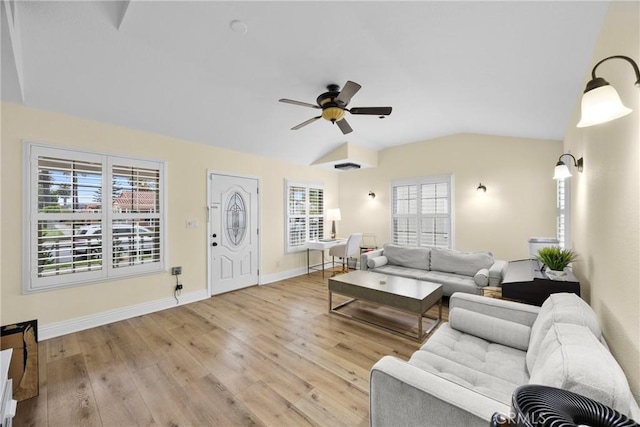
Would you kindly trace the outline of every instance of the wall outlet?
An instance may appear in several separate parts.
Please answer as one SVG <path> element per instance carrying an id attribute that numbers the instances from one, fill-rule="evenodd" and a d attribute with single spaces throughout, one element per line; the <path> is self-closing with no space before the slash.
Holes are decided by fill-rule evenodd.
<path id="1" fill-rule="evenodd" d="M 182 274 L 182 267 L 180 266 L 175 266 L 177 267 L 172 267 L 171 272 L 172 275 L 178 275 Z"/>

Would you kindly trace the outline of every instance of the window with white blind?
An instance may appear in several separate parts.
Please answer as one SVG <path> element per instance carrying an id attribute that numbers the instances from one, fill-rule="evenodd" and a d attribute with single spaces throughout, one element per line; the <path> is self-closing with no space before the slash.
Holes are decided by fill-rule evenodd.
<path id="1" fill-rule="evenodd" d="M 318 239 L 324 237 L 324 189 L 322 185 L 296 182 L 285 180 L 285 210 L 286 214 L 285 235 L 285 249 L 286 253 L 299 251 L 305 249 L 305 241 Z"/>
<path id="2" fill-rule="evenodd" d="M 557 238 L 559 242 L 559 246 L 564 249 L 570 249 L 570 179 L 565 179 L 563 180 L 556 180 L 557 186 L 557 199 L 556 212 L 557 234 Z"/>
<path id="3" fill-rule="evenodd" d="M 453 204 L 452 175 L 427 177 L 404 180 L 392 181 L 392 240 L 394 244 L 413 246 L 451 248 L 453 228 L 452 224 L 453 212 Z"/>
<path id="4" fill-rule="evenodd" d="M 25 192 L 27 215 L 25 214 L 24 291 L 29 292 L 80 285 L 112 278 L 162 271 L 164 267 L 164 162 L 135 159 L 25 143 Z"/>

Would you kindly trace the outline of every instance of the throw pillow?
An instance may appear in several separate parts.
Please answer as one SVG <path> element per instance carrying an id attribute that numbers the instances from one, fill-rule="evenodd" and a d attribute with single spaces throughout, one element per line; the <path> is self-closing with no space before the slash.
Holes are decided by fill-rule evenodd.
<path id="1" fill-rule="evenodd" d="M 496 343 L 526 351 L 528 345 L 530 333 L 530 327 L 518 323 L 473 311 L 458 307 L 454 307 L 449 314 L 449 322 L 452 328 L 476 337 L 480 337 L 492 343 Z"/>
<path id="2" fill-rule="evenodd" d="M 489 270 L 485 268 L 484 268 L 480 270 L 474 275 L 474 281 L 477 286 L 482 287 L 487 286 L 489 283 Z"/>
<path id="3" fill-rule="evenodd" d="M 367 267 L 371 269 L 375 268 L 380 267 L 387 264 L 388 260 L 386 256 L 376 256 L 378 257 L 373 257 L 368 259 L 367 262 Z"/>

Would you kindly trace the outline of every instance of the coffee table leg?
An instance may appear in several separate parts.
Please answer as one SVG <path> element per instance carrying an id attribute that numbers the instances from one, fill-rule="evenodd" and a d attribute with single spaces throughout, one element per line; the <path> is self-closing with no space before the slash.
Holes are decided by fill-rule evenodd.
<path id="1" fill-rule="evenodd" d="M 441 323 L 442 317 L 442 296 L 438 302 L 438 317 L 436 318 L 428 317 L 433 320 L 424 333 L 422 331 L 423 329 L 422 318 L 427 312 L 423 313 L 418 322 L 418 340 L 420 341 L 429 336 L 434 329 Z"/>
<path id="2" fill-rule="evenodd" d="M 332 309 L 332 293 L 329 289 L 328 294 L 328 312 L 331 313 Z"/>

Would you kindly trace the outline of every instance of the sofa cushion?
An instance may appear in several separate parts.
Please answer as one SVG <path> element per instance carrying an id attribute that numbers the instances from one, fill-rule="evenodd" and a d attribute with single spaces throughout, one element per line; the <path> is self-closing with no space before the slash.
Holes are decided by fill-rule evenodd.
<path id="1" fill-rule="evenodd" d="M 380 267 L 387 264 L 388 260 L 386 256 L 379 256 L 375 257 L 372 257 L 367 260 L 367 267 L 371 269 L 375 268 Z"/>
<path id="2" fill-rule="evenodd" d="M 472 277 L 457 274 L 434 271 L 426 271 L 418 278 L 421 280 L 429 281 L 442 284 L 443 288 L 443 292 L 446 296 L 450 296 L 456 292 L 461 292 L 475 294 L 481 294 L 481 289 L 475 283 Z"/>
<path id="3" fill-rule="evenodd" d="M 431 253 L 431 261 L 430 270 L 460 274 L 473 277 L 478 271 L 484 268 L 488 269 L 494 264 L 494 258 L 490 253 L 484 252 L 461 252 L 448 249 L 436 248 L 432 248 Z"/>
<path id="4" fill-rule="evenodd" d="M 382 274 L 390 275 L 408 278 L 418 279 L 419 273 L 426 271 L 421 270 L 394 265 L 388 263 L 376 268 L 370 269 L 370 271 Z"/>
<path id="5" fill-rule="evenodd" d="M 506 404 L 510 404 L 511 394 L 519 385 L 526 384 L 529 379 L 526 373 L 524 352 L 510 347 L 492 343 L 477 337 L 463 333 L 452 328 L 449 323 L 444 323 L 438 329 L 434 335 L 417 351 L 412 355 L 409 363 L 424 370 L 431 372 L 478 392 L 496 399 Z"/>
<path id="6" fill-rule="evenodd" d="M 542 342 L 538 357 L 532 370 L 529 384 L 540 384 L 560 388 L 577 393 L 598 401 L 626 415 L 631 417 L 631 409 L 635 403 L 624 373 L 611 354 L 586 326 L 566 323 L 554 323 L 549 328 Z"/>
<path id="7" fill-rule="evenodd" d="M 507 320 L 469 310 L 462 308 L 456 307 L 450 310 L 449 316 L 449 320 L 451 327 L 459 331 L 483 338 L 491 342 L 500 344 L 526 351 L 529 343 L 529 337 L 531 328 L 525 325 Z"/>
<path id="8" fill-rule="evenodd" d="M 428 248 L 408 247 L 390 244 L 385 244 L 383 254 L 388 258 L 388 264 L 401 266 L 411 268 L 426 270 L 430 269 L 430 249 Z"/>
<path id="9" fill-rule="evenodd" d="M 601 336 L 601 331 L 595 313 L 588 304 L 575 294 L 571 293 L 558 293 L 550 295 L 540 308 L 540 311 L 532 327 L 527 357 L 527 367 L 530 373 L 533 368 L 541 348 L 541 344 L 551 326 L 555 323 L 561 322 L 566 323 L 570 323 L 584 326 L 590 329 L 598 340 Z"/>
<path id="10" fill-rule="evenodd" d="M 488 285 L 489 283 L 489 269 L 483 268 L 478 271 L 474 276 L 474 281 L 477 286 L 483 287 Z"/>

